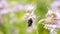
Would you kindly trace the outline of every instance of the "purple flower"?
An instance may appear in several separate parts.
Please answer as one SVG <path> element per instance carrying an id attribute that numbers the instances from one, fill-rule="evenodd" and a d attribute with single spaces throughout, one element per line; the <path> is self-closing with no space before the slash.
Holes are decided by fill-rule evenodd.
<path id="1" fill-rule="evenodd" d="M 19 10 L 24 10 L 24 5 L 20 4 L 21 5 L 17 5 L 17 6 Z"/>
<path id="2" fill-rule="evenodd" d="M 24 10 L 24 6 L 20 4 L 16 4 L 18 5 L 15 5 L 12 9 L 15 11 Z"/>
<path id="3" fill-rule="evenodd" d="M 8 11 L 7 9 L 3 9 L 1 12 L 1 14 L 5 14 L 9 12 Z"/>
<path id="4" fill-rule="evenodd" d="M 0 11 L 4 8 L 4 4 L 0 3 Z"/>
<path id="5" fill-rule="evenodd" d="M 60 5 L 60 1 L 54 1 L 51 5 L 52 10 L 53 9 L 57 9 Z"/>
<path id="6" fill-rule="evenodd" d="M 6 8 L 7 6 L 8 8 L 8 4 L 7 1 L 1 1 L 0 3 L 0 7 Z"/>
<path id="7" fill-rule="evenodd" d="M 35 11 L 33 10 L 35 10 L 35 6 L 31 4 L 27 4 L 29 5 L 25 5 L 25 9 L 26 11 L 31 10 Z"/>

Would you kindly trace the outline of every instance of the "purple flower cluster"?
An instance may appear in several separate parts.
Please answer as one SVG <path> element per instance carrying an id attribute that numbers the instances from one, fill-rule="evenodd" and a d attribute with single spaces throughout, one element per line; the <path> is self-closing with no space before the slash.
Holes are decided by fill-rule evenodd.
<path id="1" fill-rule="evenodd" d="M 9 3 L 6 1 L 1 1 L 0 4 L 0 12 L 1 14 L 5 14 L 9 12 L 16 12 L 22 10 L 27 10 L 25 11 L 31 10 L 35 10 L 35 6 L 34 6 L 31 4 L 27 5 L 19 4 L 14 5 L 12 8 L 9 8 Z M 2 10 L 2 8 L 3 8 L 3 9 Z"/>
<path id="2" fill-rule="evenodd" d="M 57 10 L 55 9 L 60 9 L 60 1 L 55 1 L 51 4 L 51 8 Z"/>

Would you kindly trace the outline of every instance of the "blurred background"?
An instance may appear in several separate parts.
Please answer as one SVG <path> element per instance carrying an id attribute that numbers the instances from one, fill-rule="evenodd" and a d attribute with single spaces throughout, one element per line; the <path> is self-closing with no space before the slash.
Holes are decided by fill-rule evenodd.
<path id="1" fill-rule="evenodd" d="M 49 9 L 52 2 L 56 0 L 0 0 L 0 34 L 50 34 L 50 31 L 47 29 L 45 29 L 43 24 L 38 24 L 39 20 L 40 20 L 46 17 L 47 16 L 45 16 L 48 10 Z M 36 25 L 36 27 L 37 27 L 35 31 L 29 32 L 26 31 L 28 27 L 27 24 L 27 22 L 25 18 L 25 14 L 28 12 L 26 11 L 31 9 L 35 14 L 36 16 L 37 17 L 35 21 Z M 57 29 L 57 33 L 60 34 L 60 29 Z M 27 18 L 28 18 L 28 17 L 27 16 Z"/>

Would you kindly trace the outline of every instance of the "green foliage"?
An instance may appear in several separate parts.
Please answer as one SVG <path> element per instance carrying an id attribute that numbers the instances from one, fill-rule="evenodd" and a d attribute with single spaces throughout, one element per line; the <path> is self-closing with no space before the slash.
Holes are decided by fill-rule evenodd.
<path id="1" fill-rule="evenodd" d="M 56 33 L 57 31 L 57 34 L 60 34 L 60 29 L 57 29 Z"/>
<path id="2" fill-rule="evenodd" d="M 25 22 L 24 20 L 20 22 L 19 26 L 20 30 L 19 34 L 26 34 L 27 33 L 26 28 L 27 30 L 27 25 L 26 20 Z"/>
<path id="3" fill-rule="evenodd" d="M 45 29 L 43 24 L 38 23 L 37 26 L 37 28 L 36 33 L 39 34 L 50 34 L 50 31 L 47 29 Z"/>

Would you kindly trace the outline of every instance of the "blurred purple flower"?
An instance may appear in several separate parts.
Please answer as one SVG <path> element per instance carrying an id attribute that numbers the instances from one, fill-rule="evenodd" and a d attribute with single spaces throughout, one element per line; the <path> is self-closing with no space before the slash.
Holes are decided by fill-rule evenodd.
<path id="1" fill-rule="evenodd" d="M 4 8 L 4 4 L 0 3 L 0 11 Z"/>
<path id="2" fill-rule="evenodd" d="M 60 7 L 60 1 L 54 1 L 51 5 L 52 10 L 53 9 L 57 9 L 58 7 L 59 5 Z"/>
<path id="3" fill-rule="evenodd" d="M 0 7 L 6 8 L 7 6 L 8 8 L 8 4 L 7 1 L 1 1 L 0 3 Z"/>
<path id="4" fill-rule="evenodd" d="M 12 9 L 15 11 L 24 10 L 24 6 L 20 4 L 16 4 L 18 5 L 15 5 Z"/>
<path id="5" fill-rule="evenodd" d="M 51 4 L 52 11 L 49 12 L 51 14 L 52 12 L 55 13 L 57 15 L 57 20 L 56 21 L 57 21 L 56 28 L 60 28 L 60 1 L 59 0 L 58 1 L 57 0 L 55 1 Z M 50 12 L 51 12 L 51 13 Z"/>
<path id="6" fill-rule="evenodd" d="M 8 13 L 8 9 L 4 9 L 1 11 L 1 15 L 4 14 Z"/>
<path id="7" fill-rule="evenodd" d="M 30 10 L 34 11 L 36 7 L 34 5 L 30 4 L 27 5 L 26 4 L 24 9 L 27 11 Z"/>
<path id="8" fill-rule="evenodd" d="M 19 10 L 24 10 L 24 5 L 20 4 L 18 5 L 17 6 Z"/>

